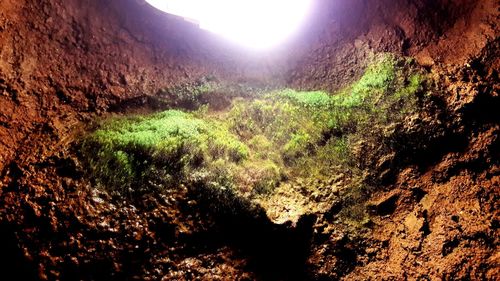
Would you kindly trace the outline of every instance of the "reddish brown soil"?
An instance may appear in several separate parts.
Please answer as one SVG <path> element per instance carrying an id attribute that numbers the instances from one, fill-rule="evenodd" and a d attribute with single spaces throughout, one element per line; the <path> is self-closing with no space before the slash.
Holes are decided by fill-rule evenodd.
<path id="1" fill-rule="evenodd" d="M 0 3 L 0 237 L 2 272 L 16 280 L 76 280 L 157 280 L 251 280 L 256 279 L 371 280 L 500 280 L 499 227 L 500 168 L 499 163 L 499 85 L 500 53 L 499 2 L 494 0 L 344 1 L 318 1 L 314 19 L 293 42 L 272 54 L 248 56 L 219 40 L 178 19 L 160 14 L 140 1 L 4 0 Z M 370 52 L 389 51 L 414 57 L 435 76 L 443 99 L 445 129 L 419 160 L 398 168 L 397 181 L 383 185 L 370 200 L 375 209 L 371 229 L 363 238 L 349 237 L 342 227 L 319 216 L 318 220 L 332 225 L 313 225 L 308 217 L 296 226 L 271 227 L 266 220 L 254 222 L 259 236 L 251 237 L 244 231 L 213 231 L 213 217 L 206 217 L 194 210 L 188 191 L 180 189 L 165 197 L 152 197 L 141 206 L 117 205 L 91 188 L 82 178 L 73 151 L 68 149 L 75 136 L 94 118 L 105 115 L 118 104 L 142 95 L 153 95 L 161 88 L 210 76 L 237 82 L 246 81 L 284 83 L 297 88 L 335 90 L 360 76 Z"/>

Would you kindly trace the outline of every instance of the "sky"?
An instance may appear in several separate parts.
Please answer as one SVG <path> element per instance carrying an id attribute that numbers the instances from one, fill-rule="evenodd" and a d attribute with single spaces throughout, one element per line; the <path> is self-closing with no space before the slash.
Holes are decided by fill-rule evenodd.
<path id="1" fill-rule="evenodd" d="M 165 12 L 188 18 L 197 22 L 201 28 L 208 30 L 236 43 L 249 48 L 258 49 L 266 49 L 274 47 L 285 41 L 298 30 L 305 21 L 310 10 L 311 0 L 145 0 L 151 5 Z"/>

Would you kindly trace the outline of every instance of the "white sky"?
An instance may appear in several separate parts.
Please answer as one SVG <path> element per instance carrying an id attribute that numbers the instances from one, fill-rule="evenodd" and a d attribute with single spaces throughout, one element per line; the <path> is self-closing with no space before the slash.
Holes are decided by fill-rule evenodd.
<path id="1" fill-rule="evenodd" d="M 284 41 L 296 31 L 304 21 L 309 12 L 311 0 L 146 0 L 151 5 L 165 12 L 196 20 L 200 25 L 200 27 L 218 34 L 230 40 L 250 48 L 261 49 L 269 48 L 275 46 Z"/>

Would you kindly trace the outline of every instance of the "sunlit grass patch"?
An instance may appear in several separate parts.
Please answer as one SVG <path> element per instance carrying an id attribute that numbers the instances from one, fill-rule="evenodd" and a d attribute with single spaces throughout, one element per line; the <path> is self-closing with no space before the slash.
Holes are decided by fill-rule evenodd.
<path id="1" fill-rule="evenodd" d="M 396 130 L 387 133 L 384 128 L 402 123 L 405 117 L 419 111 L 418 100 L 425 88 L 425 75 L 408 60 L 389 54 L 376 55 L 360 79 L 336 93 L 287 89 L 271 90 L 264 92 L 241 93 L 242 86 L 226 94 L 230 101 L 224 108 L 210 107 L 205 101 L 214 102 L 213 97 L 219 97 L 228 87 L 220 87 L 211 80 L 182 89 L 170 88 L 164 92 L 180 100 L 184 111 L 174 109 L 146 116 L 124 117 L 105 121 L 82 141 L 83 160 L 96 184 L 118 194 L 138 195 L 173 188 L 181 184 L 201 186 L 244 194 L 248 196 L 265 196 L 272 193 L 286 182 L 288 187 L 295 178 L 304 178 L 311 182 L 318 178 L 324 182 L 340 171 L 349 171 L 350 180 L 360 186 L 368 185 L 361 182 L 367 172 L 373 173 L 375 169 L 374 161 L 393 150 Z M 307 189 L 315 190 L 314 184 Z"/>
<path id="2" fill-rule="evenodd" d="M 147 186 L 147 178 L 156 170 L 171 179 L 173 184 L 180 179 L 185 179 L 190 171 L 219 159 L 230 162 L 241 162 L 249 156 L 248 147 L 241 142 L 222 125 L 215 122 L 196 118 L 191 114 L 175 110 L 171 110 L 148 116 L 115 119 L 104 122 L 99 129 L 90 135 L 83 141 L 82 150 L 88 165 L 98 184 L 107 187 L 125 190 L 139 186 L 139 190 Z"/>

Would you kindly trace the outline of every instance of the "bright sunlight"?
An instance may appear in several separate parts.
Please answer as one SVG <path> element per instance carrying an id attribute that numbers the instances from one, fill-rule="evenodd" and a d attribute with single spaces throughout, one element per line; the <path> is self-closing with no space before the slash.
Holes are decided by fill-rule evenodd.
<path id="1" fill-rule="evenodd" d="M 145 0 L 150 4 L 158 9 L 168 13 L 180 16 L 198 23 L 200 27 L 220 35 L 227 39 L 244 46 L 254 49 L 265 49 L 273 47 L 283 42 L 296 32 L 307 16 L 309 12 L 311 4 L 311 0 Z"/>

